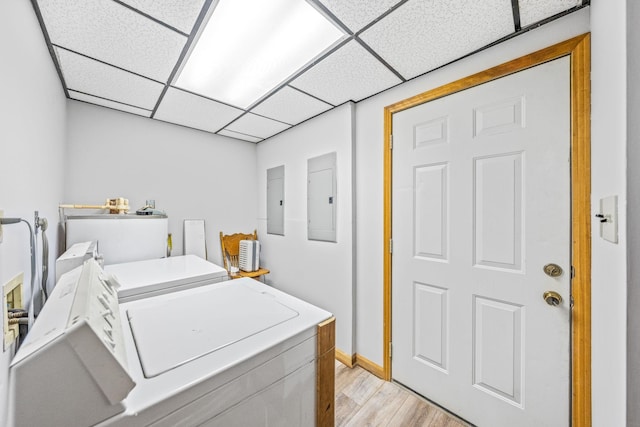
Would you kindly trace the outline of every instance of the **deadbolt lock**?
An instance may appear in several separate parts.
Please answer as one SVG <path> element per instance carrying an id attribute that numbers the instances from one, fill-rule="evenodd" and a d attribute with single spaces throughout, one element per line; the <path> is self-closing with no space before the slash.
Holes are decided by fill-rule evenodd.
<path id="1" fill-rule="evenodd" d="M 547 264 L 543 267 L 544 273 L 551 277 L 557 277 L 561 276 L 563 272 L 562 268 L 559 265 L 551 263 Z"/>
<path id="2" fill-rule="evenodd" d="M 545 291 L 543 295 L 544 300 L 548 304 L 552 306 L 557 306 L 561 304 L 563 300 L 560 294 L 554 291 Z"/>

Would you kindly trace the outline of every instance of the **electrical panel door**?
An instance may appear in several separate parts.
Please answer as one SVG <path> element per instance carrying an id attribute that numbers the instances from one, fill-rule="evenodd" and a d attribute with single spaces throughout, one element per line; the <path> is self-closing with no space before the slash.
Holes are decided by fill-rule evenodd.
<path id="1" fill-rule="evenodd" d="M 308 185 L 307 189 L 308 229 L 308 239 L 335 242 L 336 240 L 336 210 L 337 206 L 336 187 L 336 153 L 334 152 L 308 160 Z"/>
<path id="2" fill-rule="evenodd" d="M 267 170 L 267 233 L 269 234 L 284 235 L 284 165 L 273 168 Z"/>

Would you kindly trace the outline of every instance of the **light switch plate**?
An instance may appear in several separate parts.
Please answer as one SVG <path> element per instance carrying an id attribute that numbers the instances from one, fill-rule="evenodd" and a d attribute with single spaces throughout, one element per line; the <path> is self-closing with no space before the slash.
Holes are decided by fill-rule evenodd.
<path id="1" fill-rule="evenodd" d="M 616 244 L 618 243 L 618 223 L 617 196 L 610 196 L 605 198 L 600 199 L 600 213 L 602 216 L 600 224 L 600 235 L 603 239 Z"/>

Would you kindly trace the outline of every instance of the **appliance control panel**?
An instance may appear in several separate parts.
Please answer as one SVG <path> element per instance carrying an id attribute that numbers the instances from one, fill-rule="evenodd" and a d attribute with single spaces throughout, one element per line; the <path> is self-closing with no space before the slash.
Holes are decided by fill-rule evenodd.
<path id="1" fill-rule="evenodd" d="M 135 386 L 127 367 L 126 355 L 116 287 L 94 259 L 89 259 L 82 266 L 63 275 L 58 282 L 22 345 L 11 362 L 10 371 L 10 403 L 9 414 L 14 426 L 51 425 L 92 425 L 124 410 L 123 401 Z M 53 408 L 77 407 L 80 401 L 85 411 L 60 411 Z M 61 381 L 73 384 L 61 394 Z M 34 410 L 33 401 L 41 402 Z"/>
<path id="2" fill-rule="evenodd" d="M 79 280 L 79 284 L 68 319 L 67 329 L 71 329 L 78 324 L 85 323 L 101 341 L 123 368 L 127 370 L 126 355 L 123 339 L 122 327 L 119 310 L 117 288 L 116 281 L 109 278 L 96 262 L 92 260 L 85 263 Z"/>

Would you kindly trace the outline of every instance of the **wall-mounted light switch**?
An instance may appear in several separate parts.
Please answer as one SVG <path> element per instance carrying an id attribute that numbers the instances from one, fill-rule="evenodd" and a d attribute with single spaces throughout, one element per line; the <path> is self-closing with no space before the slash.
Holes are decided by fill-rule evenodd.
<path id="1" fill-rule="evenodd" d="M 600 213 L 596 215 L 600 222 L 600 237 L 612 243 L 618 243 L 618 221 L 617 196 L 611 196 L 600 199 Z"/>

